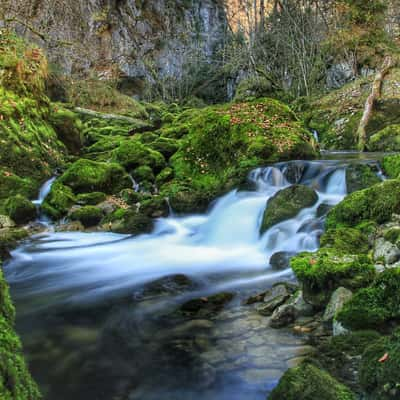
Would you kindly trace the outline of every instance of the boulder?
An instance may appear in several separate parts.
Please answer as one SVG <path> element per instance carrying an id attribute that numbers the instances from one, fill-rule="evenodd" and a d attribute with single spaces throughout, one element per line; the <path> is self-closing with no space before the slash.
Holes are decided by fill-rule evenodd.
<path id="1" fill-rule="evenodd" d="M 282 252 L 278 252 L 273 254 L 270 259 L 269 262 L 270 265 L 273 270 L 282 270 L 288 268 L 290 263 L 290 259 L 295 253 L 283 251 Z"/>
<path id="2" fill-rule="evenodd" d="M 291 293 L 288 288 L 285 284 L 276 284 L 271 290 L 267 291 L 265 295 L 263 300 L 263 304 L 257 307 L 258 312 L 263 315 L 269 316 L 273 313 L 275 309 L 283 304 L 290 297 Z"/>
<path id="3" fill-rule="evenodd" d="M 25 197 L 21 195 L 16 195 L 7 199 L 4 204 L 4 208 L 10 218 L 18 224 L 23 224 L 35 219 L 37 215 L 37 210 L 33 203 Z"/>
<path id="4" fill-rule="evenodd" d="M 284 304 L 276 308 L 271 317 L 270 322 L 270 326 L 274 328 L 280 328 L 288 325 L 294 321 L 296 317 L 296 310 L 293 304 Z"/>
<path id="5" fill-rule="evenodd" d="M 8 228 L 12 228 L 15 227 L 15 224 L 13 220 L 8 216 L 4 215 L 0 215 L 0 229 Z"/>
<path id="6" fill-rule="evenodd" d="M 392 242 L 387 241 L 383 238 L 379 238 L 375 241 L 374 250 L 374 261 L 383 261 L 387 264 L 393 264 L 400 260 L 400 249 L 396 245 L 391 243 Z"/>
<path id="7" fill-rule="evenodd" d="M 323 323 L 331 323 L 335 316 L 352 297 L 353 293 L 349 290 L 343 287 L 340 287 L 334 291 L 326 308 L 323 317 Z"/>
<path id="8" fill-rule="evenodd" d="M 280 191 L 268 200 L 266 208 L 263 217 L 260 233 L 262 234 L 274 225 L 286 220 L 294 217 L 304 208 L 313 206 L 318 200 L 318 195 L 314 190 L 306 186 L 300 185 L 293 185 Z"/>

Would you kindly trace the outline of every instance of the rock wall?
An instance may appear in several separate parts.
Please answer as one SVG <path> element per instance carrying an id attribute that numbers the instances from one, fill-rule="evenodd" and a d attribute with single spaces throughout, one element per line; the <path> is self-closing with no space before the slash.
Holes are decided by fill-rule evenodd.
<path id="1" fill-rule="evenodd" d="M 19 33 L 32 39 L 47 50 L 50 61 L 57 64 L 68 74 L 76 76 L 86 76 L 93 71 L 101 77 L 109 78 L 117 74 L 135 81 L 139 91 L 140 83 L 144 80 L 150 81 L 155 77 L 164 77 L 181 78 L 184 63 L 194 54 L 200 53 L 204 61 L 211 63 L 218 47 L 223 39 L 227 24 L 224 8 L 221 0 L 94 0 L 57 0 L 19 0 L 12 2 L 16 5 L 10 8 L 9 15 L 13 16 L 17 15 L 18 19 L 26 22 L 44 37 L 40 37 L 24 24 L 15 24 Z"/>

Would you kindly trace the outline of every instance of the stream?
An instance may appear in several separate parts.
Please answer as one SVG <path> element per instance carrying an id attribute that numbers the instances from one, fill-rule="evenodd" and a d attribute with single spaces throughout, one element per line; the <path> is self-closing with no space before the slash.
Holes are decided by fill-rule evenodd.
<path id="1" fill-rule="evenodd" d="M 255 170 L 250 173 L 246 190 L 235 190 L 216 200 L 205 215 L 173 216 L 157 220 L 154 232 L 134 237 L 109 233 L 47 232 L 34 236 L 12 252 L 12 258 L 3 268 L 17 309 L 17 330 L 22 339 L 31 370 L 47 400 L 205 400 L 264 400 L 286 369 L 309 350 L 301 336 L 297 336 L 289 329 L 274 330 L 268 326 L 268 318 L 260 315 L 254 306 L 243 305 L 245 299 L 270 287 L 278 281 L 294 281 L 290 267 L 276 270 L 269 265 L 270 256 L 278 252 L 293 253 L 318 250 L 327 210 L 342 200 L 346 193 L 346 167 L 352 162 L 376 163 L 377 155 L 346 154 L 327 155 L 324 161 L 293 161 Z M 315 206 L 302 210 L 296 217 L 274 226 L 260 236 L 259 229 L 267 200 L 280 190 L 296 182 L 315 188 L 320 198 Z M 233 300 L 222 308 L 211 312 L 183 313 L 179 307 L 188 301 L 222 292 L 234 293 Z"/>

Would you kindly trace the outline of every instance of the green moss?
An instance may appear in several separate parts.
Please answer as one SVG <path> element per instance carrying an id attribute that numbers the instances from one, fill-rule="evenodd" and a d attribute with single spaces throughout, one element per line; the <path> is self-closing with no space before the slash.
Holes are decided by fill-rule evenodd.
<path id="1" fill-rule="evenodd" d="M 86 193 L 80 194 L 76 197 L 76 201 L 78 204 L 85 205 L 96 205 L 106 200 L 106 194 L 101 192 L 93 192 L 91 193 Z"/>
<path id="2" fill-rule="evenodd" d="M 380 340 L 370 345 L 365 351 L 362 356 L 360 371 L 360 383 L 364 390 L 368 395 L 368 399 L 375 400 L 391 400 L 398 399 L 400 395 L 400 331 L 398 330 L 390 337 L 384 337 Z M 387 353 L 388 357 L 384 362 L 378 361 Z"/>
<path id="3" fill-rule="evenodd" d="M 400 125 L 392 125 L 388 126 L 380 131 L 371 136 L 368 143 L 368 149 L 371 151 L 400 151 Z"/>
<path id="4" fill-rule="evenodd" d="M 37 186 L 38 186 L 32 179 L 19 177 L 19 176 L 7 171 L 0 168 L 0 199 L 4 199 L 10 196 L 13 196 L 19 194 L 24 196 L 28 198 L 32 198 L 36 194 L 38 189 Z"/>
<path id="5" fill-rule="evenodd" d="M 42 205 L 42 211 L 47 215 L 55 219 L 59 219 L 66 215 L 69 210 L 76 201 L 76 198 L 71 188 L 64 185 L 59 181 L 57 180 L 52 186 L 51 190 Z"/>
<path id="6" fill-rule="evenodd" d="M 251 77 L 241 81 L 237 87 L 236 90 L 234 101 L 240 102 L 248 100 L 254 100 L 254 99 L 268 96 L 268 94 L 271 94 L 272 88 L 271 82 L 266 79 L 262 77 Z"/>
<path id="7" fill-rule="evenodd" d="M 346 327 L 352 329 L 385 329 L 385 325 L 389 320 L 400 320 L 400 310 L 398 304 L 398 296 L 400 292 L 400 268 L 385 271 L 377 277 L 372 286 L 359 290 L 337 315 L 337 319 Z"/>
<path id="8" fill-rule="evenodd" d="M 270 199 L 268 201 L 264 214 L 260 232 L 263 233 L 275 224 L 294 217 L 304 208 L 313 206 L 318 200 L 318 195 L 314 190 L 302 185 L 293 185 L 280 191 Z"/>
<path id="9" fill-rule="evenodd" d="M 28 230 L 19 228 L 12 228 L 10 229 L 0 229 L 0 258 L 5 258 L 9 256 L 9 251 L 16 247 L 19 241 L 28 237 L 29 235 Z"/>
<path id="10" fill-rule="evenodd" d="M 154 172 L 161 171 L 165 166 L 165 160 L 161 153 L 153 150 L 136 140 L 130 140 L 123 143 L 120 147 L 116 148 L 113 152 L 113 160 L 128 169 L 132 169 L 136 168 L 140 166 L 148 166 L 152 168 Z"/>
<path id="11" fill-rule="evenodd" d="M 28 222 L 36 218 L 37 212 L 36 208 L 31 201 L 30 201 L 23 196 L 18 194 L 7 199 L 4 204 L 4 208 L 7 214 L 14 221 L 18 224 L 23 224 Z"/>
<path id="12" fill-rule="evenodd" d="M 334 249 L 322 249 L 315 253 L 302 253 L 292 258 L 290 264 L 297 278 L 302 285 L 305 299 L 310 303 L 316 306 L 321 306 L 327 303 L 333 291 L 341 286 L 354 290 L 355 289 L 367 286 L 374 278 L 375 274 L 375 269 L 367 257 L 363 255 L 342 255 Z"/>
<path id="13" fill-rule="evenodd" d="M 140 206 L 140 212 L 152 218 L 166 217 L 168 215 L 169 211 L 168 205 L 165 199 L 160 196 L 153 196 L 152 198 L 141 201 Z"/>
<path id="14" fill-rule="evenodd" d="M 382 166 L 384 171 L 387 175 L 390 178 L 394 179 L 399 177 L 400 173 L 400 155 L 391 155 L 389 156 L 385 156 L 382 161 Z"/>
<path id="15" fill-rule="evenodd" d="M 101 209 L 94 206 L 85 206 L 78 209 L 73 212 L 70 216 L 71 220 L 79 221 L 86 227 L 91 227 L 99 224 L 103 217 L 103 213 Z"/>
<path id="16" fill-rule="evenodd" d="M 179 144 L 177 140 L 167 138 L 163 137 L 159 137 L 161 138 L 158 138 L 149 145 L 150 148 L 157 151 L 163 155 L 166 159 L 169 159 L 172 155 L 176 153 L 179 148 Z"/>
<path id="17" fill-rule="evenodd" d="M 369 247 L 368 242 L 368 238 L 360 230 L 352 228 L 339 228 L 335 229 L 330 229 L 323 234 L 320 241 L 321 247 L 329 248 L 333 248 L 340 253 L 347 254 L 359 254 L 368 253 Z"/>
<path id="18" fill-rule="evenodd" d="M 131 186 L 129 178 L 122 167 L 114 163 L 108 163 L 96 162 L 84 159 L 80 159 L 71 165 L 63 175 L 57 180 L 61 183 L 71 188 L 76 193 L 87 193 L 93 191 L 98 191 L 110 194 L 117 193 L 124 188 Z"/>
<path id="19" fill-rule="evenodd" d="M 346 197 L 345 199 L 331 210 L 328 215 L 326 224 L 328 228 L 334 228 L 338 226 L 354 226 L 366 220 L 371 220 L 379 224 L 389 221 L 393 213 L 400 213 L 400 185 L 398 180 L 387 180 L 370 188 L 355 192 Z"/>
<path id="20" fill-rule="evenodd" d="M 110 224 L 111 229 L 113 232 L 125 234 L 135 234 L 150 233 L 153 228 L 153 223 L 152 219 L 148 216 L 140 212 L 130 209 L 119 209 L 109 216 L 106 217 L 103 222 L 106 224 Z"/>
<path id="21" fill-rule="evenodd" d="M 156 183 L 158 187 L 159 187 L 168 182 L 172 180 L 174 176 L 174 172 L 172 168 L 168 167 L 167 167 L 161 171 L 157 176 L 156 179 Z"/>
<path id="22" fill-rule="evenodd" d="M 69 110 L 63 108 L 57 105 L 53 109 L 49 117 L 49 121 L 54 128 L 60 141 L 64 143 L 69 152 L 73 154 L 78 154 L 80 150 L 83 145 L 83 125 L 79 118 L 77 114 Z"/>
<path id="23" fill-rule="evenodd" d="M 326 400 L 355 400 L 355 395 L 346 387 L 337 381 L 325 371 L 310 363 L 304 362 L 297 367 L 289 369 L 282 377 L 277 387 L 271 393 L 269 400 L 313 400 L 317 399 Z"/>
<path id="24" fill-rule="evenodd" d="M 371 166 L 363 164 L 357 164 L 349 166 L 346 170 L 346 180 L 347 192 L 350 193 L 370 187 L 380 182 L 380 180 L 377 175 L 373 170 Z"/>
<path id="25" fill-rule="evenodd" d="M 385 240 L 394 244 L 396 244 L 398 241 L 400 237 L 400 228 L 396 227 L 395 227 L 387 230 L 384 234 L 384 238 Z"/>
<path id="26" fill-rule="evenodd" d="M 138 167 L 133 170 L 132 174 L 133 178 L 139 182 L 140 183 L 144 181 L 150 182 L 154 182 L 155 178 L 153 171 L 150 166 L 144 165 L 139 167 Z"/>
<path id="27" fill-rule="evenodd" d="M 39 400 L 41 396 L 37 387 L 30 375 L 23 357 L 22 346 L 13 328 L 15 312 L 9 294 L 7 285 L 4 279 L 0 267 L 0 398 L 6 400 Z"/>

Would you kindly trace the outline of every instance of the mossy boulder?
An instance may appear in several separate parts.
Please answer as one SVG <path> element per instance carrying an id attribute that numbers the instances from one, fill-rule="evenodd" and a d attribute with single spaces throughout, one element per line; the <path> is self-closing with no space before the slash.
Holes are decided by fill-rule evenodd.
<path id="1" fill-rule="evenodd" d="M 94 192 L 90 193 L 83 193 L 76 196 L 76 200 L 77 204 L 84 205 L 96 205 L 106 200 L 106 194 L 101 192 Z"/>
<path id="2" fill-rule="evenodd" d="M 376 173 L 371 166 L 364 164 L 355 164 L 349 166 L 346 170 L 346 180 L 347 192 L 350 193 L 370 187 L 380 182 L 381 181 L 378 177 Z"/>
<path id="3" fill-rule="evenodd" d="M 400 309 L 398 301 L 400 294 L 400 268 L 396 268 L 385 271 L 378 276 L 371 286 L 359 290 L 337 315 L 337 320 L 342 323 L 344 327 L 354 330 L 361 329 L 377 329 L 384 330 L 389 321 L 400 321 Z"/>
<path id="4" fill-rule="evenodd" d="M 132 171 L 132 175 L 134 179 L 138 181 L 139 183 L 144 182 L 153 182 L 155 181 L 155 177 L 153 171 L 150 166 L 146 165 L 143 165 L 136 168 Z"/>
<path id="5" fill-rule="evenodd" d="M 52 186 L 50 191 L 42 205 L 42 211 L 47 215 L 55 219 L 59 219 L 66 215 L 71 207 L 76 203 L 76 197 L 73 192 L 71 188 L 62 184 L 58 179 Z"/>
<path id="6" fill-rule="evenodd" d="M 156 185 L 159 187 L 168 182 L 172 180 L 174 176 L 174 171 L 172 168 L 168 167 L 166 167 L 157 175 L 156 180 Z"/>
<path id="7" fill-rule="evenodd" d="M 86 206 L 79 208 L 72 212 L 70 216 L 71 220 L 76 221 L 80 221 L 84 227 L 91 227 L 99 224 L 103 217 L 103 212 L 100 208 L 93 206 Z"/>
<path id="8" fill-rule="evenodd" d="M 127 169 L 134 169 L 140 166 L 149 166 L 153 171 L 158 172 L 162 170 L 166 165 L 165 160 L 162 154 L 157 151 L 153 150 L 147 146 L 143 144 L 137 140 L 132 139 L 124 142 L 124 143 L 113 151 L 113 160 L 121 165 Z"/>
<path id="9" fill-rule="evenodd" d="M 4 204 L 4 208 L 6 212 L 10 217 L 14 221 L 18 224 L 22 224 L 26 223 L 35 219 L 37 215 L 37 211 L 36 208 L 31 201 L 30 201 L 25 197 L 21 195 L 17 195 L 11 197 L 6 200 Z"/>
<path id="10" fill-rule="evenodd" d="M 85 159 L 80 159 L 71 165 L 63 175 L 58 180 L 58 182 L 71 188 L 74 193 L 86 193 L 94 191 L 103 192 L 109 194 L 114 194 L 123 189 L 131 186 L 131 181 L 122 167 L 114 163 L 109 163 L 97 162 Z"/>
<path id="11" fill-rule="evenodd" d="M 10 255 L 9 253 L 13 248 L 17 246 L 18 242 L 28 237 L 29 235 L 29 231 L 25 229 L 21 228 L 12 228 L 8 229 L 0 229 L 0 259 L 8 257 Z"/>
<path id="12" fill-rule="evenodd" d="M 83 129 L 83 125 L 77 114 L 70 110 L 64 108 L 57 105 L 53 109 L 49 117 L 49 120 L 55 131 L 60 141 L 63 142 L 66 147 L 71 154 L 79 154 L 84 142 Z"/>
<path id="13" fill-rule="evenodd" d="M 352 228 L 338 228 L 336 229 L 330 229 L 325 232 L 321 237 L 320 242 L 321 247 L 328 248 L 332 248 L 340 253 L 345 254 L 363 254 L 368 253 L 369 249 L 368 238 L 363 232 L 358 229 Z"/>
<path id="14" fill-rule="evenodd" d="M 106 217 L 103 221 L 104 226 L 106 226 L 114 232 L 124 234 L 136 234 L 149 233 L 152 231 L 154 224 L 152 218 L 142 213 L 132 209 L 119 209 L 112 214 Z"/>
<path id="15" fill-rule="evenodd" d="M 15 174 L 4 169 L 0 169 L 0 201 L 9 197 L 19 194 L 24 196 L 28 198 L 33 198 L 36 194 L 38 190 L 38 183 L 28 178 L 22 178 Z"/>
<path id="16" fill-rule="evenodd" d="M 350 389 L 340 383 L 327 372 L 321 369 L 317 366 L 307 362 L 303 362 L 297 367 L 289 369 L 283 376 L 279 382 L 278 386 L 274 389 L 269 397 L 269 400 L 313 400 L 317 399 L 326 400 L 355 400 L 356 398 Z"/>
<path id="17" fill-rule="evenodd" d="M 150 198 L 142 200 L 140 204 L 140 212 L 150 217 L 155 218 L 166 217 L 169 213 L 169 208 L 166 199 L 161 196 L 154 196 Z"/>
<path id="18" fill-rule="evenodd" d="M 368 149 L 371 151 L 387 151 L 385 152 L 394 151 L 400 151 L 400 124 L 396 124 L 394 125 L 390 125 L 371 136 L 368 142 Z"/>
<path id="19" fill-rule="evenodd" d="M 264 213 L 262 223 L 260 230 L 261 234 L 262 234 L 274 225 L 283 221 L 295 217 L 302 209 L 315 205 L 318 200 L 318 195 L 314 190 L 306 186 L 300 185 L 293 185 L 280 191 L 268 200 L 265 212 Z"/>
<path id="20" fill-rule="evenodd" d="M 383 337 L 379 340 L 374 342 L 366 348 L 362 356 L 360 368 L 360 383 L 369 400 L 394 400 L 400 398 L 400 331 L 398 328 L 391 337 Z"/>
<path id="21" fill-rule="evenodd" d="M 369 188 L 355 192 L 346 197 L 343 201 L 333 208 L 328 214 L 326 224 L 328 228 L 334 228 L 340 226 L 355 226 L 366 220 L 373 221 L 379 224 L 385 223 L 389 221 L 393 213 L 400 213 L 400 181 L 396 180 L 388 180 Z"/>
<path id="22" fill-rule="evenodd" d="M 334 249 L 322 249 L 315 253 L 302 253 L 292 258 L 290 264 L 296 276 L 303 288 L 303 294 L 304 298 L 308 303 L 318 307 L 322 307 L 327 304 L 333 291 L 342 286 L 352 290 L 364 287 L 373 281 L 376 273 L 373 265 L 366 255 L 343 255 L 339 253 Z"/>
<path id="23" fill-rule="evenodd" d="M 15 311 L 11 301 L 7 284 L 4 279 L 0 264 L 0 398 L 6 400 L 40 400 L 41 396 L 37 386 L 30 375 L 25 362 L 21 343 L 17 335 L 14 330 L 14 325 Z"/>
<path id="24" fill-rule="evenodd" d="M 393 155 L 385 156 L 382 161 L 382 166 L 385 174 L 390 178 L 395 179 L 399 177 L 400 173 L 400 156 L 398 153 L 397 155 Z"/>
<path id="25" fill-rule="evenodd" d="M 157 151 L 163 155 L 166 159 L 169 159 L 172 155 L 176 153 L 179 148 L 179 142 L 176 140 L 168 138 L 162 137 L 160 137 L 150 144 L 149 147 Z"/>

